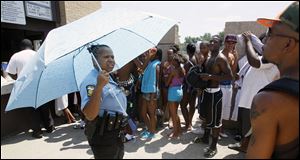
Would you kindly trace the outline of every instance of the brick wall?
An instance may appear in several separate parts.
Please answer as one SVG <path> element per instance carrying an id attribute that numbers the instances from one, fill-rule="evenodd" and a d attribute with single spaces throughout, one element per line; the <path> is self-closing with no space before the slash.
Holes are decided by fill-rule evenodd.
<path id="1" fill-rule="evenodd" d="M 60 1 L 59 4 L 60 7 L 61 23 L 60 25 L 63 25 L 72 22 L 81 18 L 101 8 L 101 1 Z"/>
<path id="2" fill-rule="evenodd" d="M 255 21 L 243 21 L 239 22 L 226 22 L 225 25 L 225 29 L 224 31 L 225 35 L 230 33 L 233 34 L 240 34 L 246 31 L 250 31 L 257 36 L 258 36 L 266 31 L 266 28 L 264 26 L 260 25 Z"/>

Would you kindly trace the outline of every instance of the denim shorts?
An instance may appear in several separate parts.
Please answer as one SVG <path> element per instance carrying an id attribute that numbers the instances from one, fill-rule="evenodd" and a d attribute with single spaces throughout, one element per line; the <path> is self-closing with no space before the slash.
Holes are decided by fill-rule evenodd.
<path id="1" fill-rule="evenodd" d="M 169 87 L 168 92 L 168 101 L 173 102 L 180 102 L 183 96 L 183 91 L 181 86 L 175 86 L 173 87 Z"/>
<path id="2" fill-rule="evenodd" d="M 150 101 L 150 95 L 155 93 L 143 93 L 143 98 L 147 100 L 148 101 Z M 157 96 L 158 98 L 157 94 L 156 94 L 153 100 L 157 100 Z"/>

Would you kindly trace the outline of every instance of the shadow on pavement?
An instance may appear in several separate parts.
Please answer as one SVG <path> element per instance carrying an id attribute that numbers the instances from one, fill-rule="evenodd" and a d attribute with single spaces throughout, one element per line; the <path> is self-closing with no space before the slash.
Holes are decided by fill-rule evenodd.
<path id="1" fill-rule="evenodd" d="M 59 150 L 76 149 L 82 149 L 89 148 L 91 147 L 87 144 L 82 144 L 80 143 L 87 142 L 87 140 L 84 134 L 84 130 L 82 129 L 75 129 L 72 127 L 76 124 L 73 125 L 65 126 L 66 127 L 62 126 L 57 127 L 55 131 L 51 133 L 46 135 L 45 137 L 48 137 L 44 140 L 49 143 L 54 143 L 63 141 L 64 143 L 62 144 L 63 146 L 64 147 Z M 92 151 L 87 152 L 87 153 L 92 155 Z"/>
<path id="2" fill-rule="evenodd" d="M 245 153 L 238 152 L 240 153 L 236 154 L 231 154 L 224 157 L 224 159 L 244 159 L 245 157 Z"/>
<path id="3" fill-rule="evenodd" d="M 23 132 L 16 135 L 11 135 L 4 138 L 6 139 L 1 140 L 1 145 L 15 144 L 23 141 L 28 141 L 36 139 L 37 138 L 34 138 L 30 135 L 32 135 L 32 132 L 26 131 L 27 132 Z"/>
<path id="4" fill-rule="evenodd" d="M 162 159 L 186 159 L 188 157 L 192 157 L 194 159 L 202 159 L 206 157 L 203 157 L 203 148 L 207 146 L 206 145 L 200 144 L 195 144 L 193 143 L 189 145 L 181 151 L 177 153 L 173 154 L 174 153 L 164 152 L 162 154 Z"/>

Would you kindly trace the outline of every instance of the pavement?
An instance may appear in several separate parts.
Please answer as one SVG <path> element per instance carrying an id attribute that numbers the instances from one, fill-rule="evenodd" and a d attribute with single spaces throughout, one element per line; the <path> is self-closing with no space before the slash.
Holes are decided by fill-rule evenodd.
<path id="1" fill-rule="evenodd" d="M 1 140 L 1 159 L 20 159 L 18 158 L 27 159 L 92 159 L 94 158 L 83 131 L 83 129 L 73 129 L 74 123 L 72 124 L 63 124 L 56 126 L 56 130 L 52 133 L 43 132 L 43 138 L 37 139 L 31 137 L 31 130 L 19 134 L 6 137 Z M 124 159 L 203 159 L 203 149 L 209 145 L 197 144 L 193 143 L 193 140 L 197 135 L 191 132 L 186 132 L 178 139 L 169 139 L 167 135 L 171 131 L 167 126 L 167 122 L 158 132 L 154 138 L 149 140 L 141 140 L 139 136 L 134 140 L 125 143 L 125 152 Z M 220 139 L 217 146 L 219 152 L 212 158 L 217 159 L 243 159 L 246 154 L 229 149 L 226 145 L 237 142 L 233 139 L 233 135 L 229 135 L 229 137 Z M 199 125 L 198 118 L 198 113 L 195 113 L 193 120 L 194 127 Z M 184 125 L 182 115 L 180 115 L 182 126 Z M 142 128 L 138 128 L 138 135 L 141 132 Z M 181 111 L 177 112 L 181 114 Z"/>

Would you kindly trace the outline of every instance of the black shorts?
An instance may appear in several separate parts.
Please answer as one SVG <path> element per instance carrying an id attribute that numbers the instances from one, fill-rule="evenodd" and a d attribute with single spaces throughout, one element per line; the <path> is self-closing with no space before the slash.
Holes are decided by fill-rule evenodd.
<path id="1" fill-rule="evenodd" d="M 201 100 L 200 102 L 199 111 L 200 117 L 206 120 L 206 127 L 209 128 L 217 128 L 221 127 L 222 123 L 221 122 L 222 104 L 222 91 L 220 90 L 214 93 L 208 93 L 208 92 L 204 90 L 202 94 Z"/>

